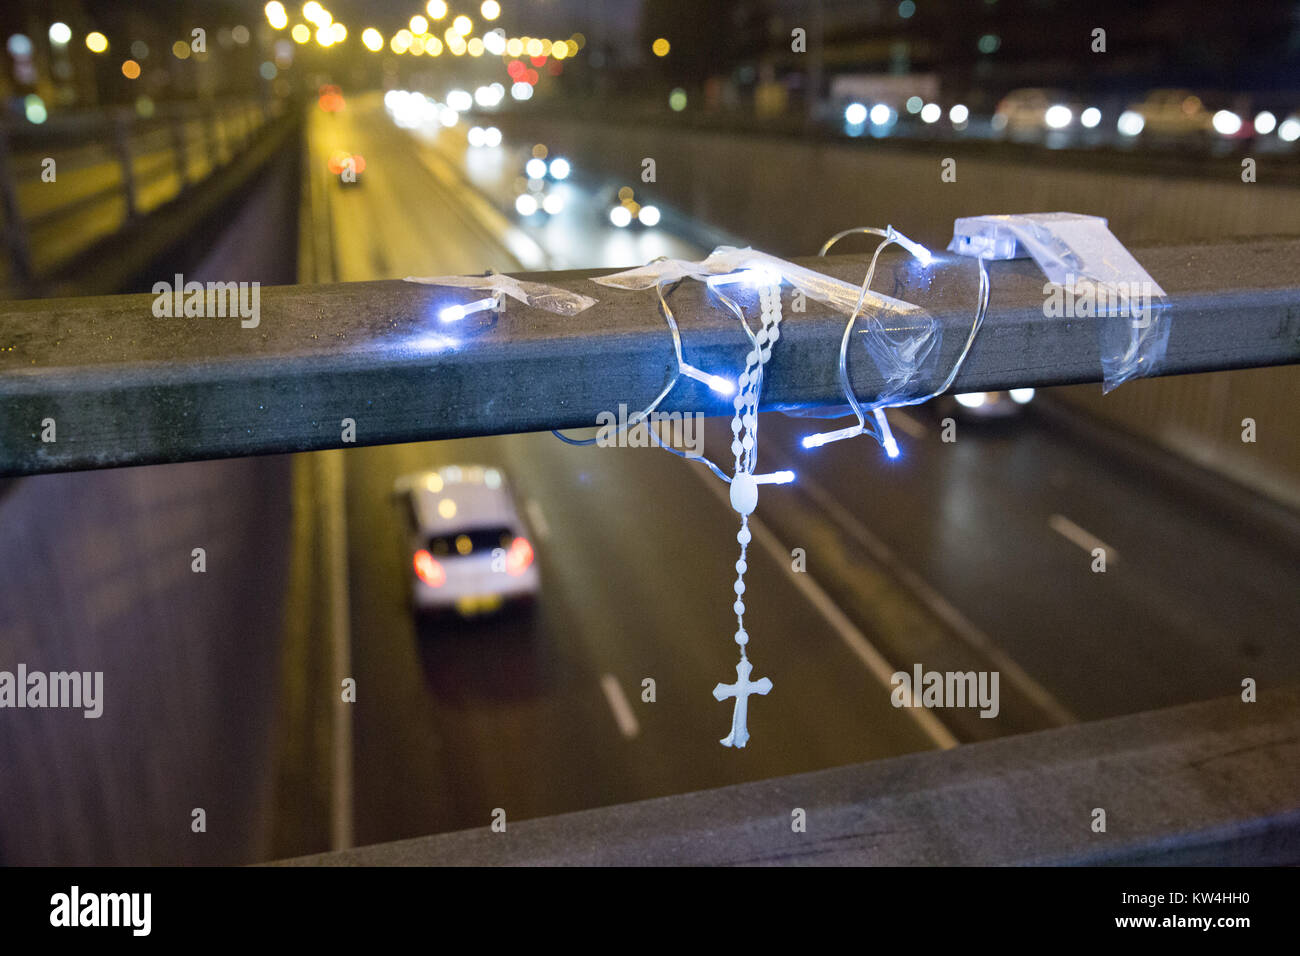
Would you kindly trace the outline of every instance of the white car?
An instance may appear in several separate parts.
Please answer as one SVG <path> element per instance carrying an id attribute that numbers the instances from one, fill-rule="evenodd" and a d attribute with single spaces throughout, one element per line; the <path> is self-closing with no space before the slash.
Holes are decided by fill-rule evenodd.
<path id="1" fill-rule="evenodd" d="M 446 467 L 399 477 L 394 488 L 407 513 L 413 609 L 418 613 L 453 611 L 466 617 L 495 612 L 510 604 L 530 606 L 538 594 L 540 582 L 534 550 L 503 475 L 497 468 L 474 465 Z"/>
<path id="2" fill-rule="evenodd" d="M 1141 115 L 1143 122 L 1140 130 L 1148 137 L 1169 138 L 1193 137 L 1209 133 L 1212 129 L 1212 117 L 1198 96 L 1186 89 L 1158 89 L 1150 92 L 1142 102 L 1131 104 L 1128 111 Z"/>
<path id="3" fill-rule="evenodd" d="M 1011 91 L 998 104 L 991 122 L 994 130 L 1017 140 L 1034 139 L 1050 131 L 1076 127 L 1082 111 L 1082 106 L 1065 92 L 1038 88 L 1028 88 Z"/>

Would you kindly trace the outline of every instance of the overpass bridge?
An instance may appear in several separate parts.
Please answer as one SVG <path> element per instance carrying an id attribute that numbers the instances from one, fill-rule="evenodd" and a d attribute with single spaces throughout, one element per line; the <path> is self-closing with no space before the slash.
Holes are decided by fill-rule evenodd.
<path id="1" fill-rule="evenodd" d="M 604 292 L 587 280 L 597 269 L 531 271 L 515 230 L 549 239 L 512 216 L 497 183 L 456 134 L 423 144 L 360 112 L 331 127 L 305 122 L 299 218 L 301 283 L 264 288 L 258 327 L 214 319 L 201 329 L 153 316 L 151 294 L 93 295 L 0 303 L 8 349 L 0 355 L 0 469 L 14 477 L 2 499 L 10 594 L 0 613 L 9 640 L 31 653 L 56 636 L 70 653 L 128 644 L 143 667 L 114 678 L 137 701 L 176 676 L 170 656 L 186 659 L 181 673 L 203 673 L 204 648 L 227 648 L 208 709 L 171 697 L 160 707 L 175 721 L 197 716 L 256 779 L 278 781 L 272 839 L 242 831 L 235 862 L 383 844 L 312 862 L 1184 862 L 1192 860 L 1294 862 L 1295 695 L 1274 682 L 1294 682 L 1294 537 L 1285 507 L 1245 504 L 1239 487 L 1217 492 L 1146 448 L 1138 472 L 1042 413 L 1016 435 L 972 435 L 948 458 L 926 418 L 900 419 L 905 468 L 890 474 L 847 445 L 819 464 L 801 460 L 789 497 L 764 496 L 773 541 L 809 548 L 818 597 L 782 562 L 755 557 L 756 592 L 770 592 L 768 658 L 800 681 L 766 731 L 774 746 L 740 770 L 682 742 L 718 715 L 686 702 L 641 715 L 642 734 L 624 740 L 607 717 L 600 678 L 660 674 L 665 687 L 701 680 L 695 626 L 714 619 L 709 582 L 731 514 L 668 456 L 575 457 L 548 436 L 507 434 L 590 424 L 596 412 L 657 391 L 670 362 L 666 331 L 649 297 Z M 500 456 L 550 530 L 538 549 L 554 570 L 552 600 L 535 635 L 506 625 L 491 646 L 468 633 L 412 634 L 387 557 L 398 532 L 384 502 L 391 476 L 442 456 Z M 1130 245 L 1171 295 L 1172 332 L 1165 371 L 1288 375 L 1300 354 L 1297 239 L 1187 235 L 1170 229 Z M 986 326 L 954 387 L 966 391 L 1098 381 L 1096 331 L 1085 323 L 1044 324 L 1040 276 L 1023 263 L 998 263 Z M 941 749 L 856 680 L 855 632 L 892 661 L 935 660 L 961 669 L 1020 668 L 1027 678 L 1008 691 L 1001 731 L 953 725 L 962 748 Z M 477 271 L 466 262 L 596 295 L 602 303 L 575 318 L 549 321 L 509 305 L 497 322 L 451 347 L 430 340 L 447 291 L 391 281 L 394 275 Z M 765 386 L 771 406 L 816 406 L 839 399 L 833 359 L 843 321 L 814 302 L 786 328 Z M 1115 536 L 1132 575 L 1105 593 L 1065 584 L 1080 556 L 1038 523 L 1065 503 L 1076 522 Z M 734 366 L 744 337 L 688 283 L 671 300 L 699 365 Z M 72 622 L 91 622 L 89 645 L 40 610 L 59 565 L 59 541 L 84 540 L 103 580 L 60 592 Z M 755 144 L 712 139 L 715 161 L 667 171 L 665 207 L 693 225 L 667 241 L 697 245 L 707 233 L 684 188 Z M 161 570 L 197 540 L 219 540 L 238 570 L 197 604 L 188 582 Z M 356 192 L 315 176 L 327 136 L 366 144 L 373 179 Z M 969 326 L 975 270 L 956 266 L 944 276 L 946 359 Z M 616 155 L 592 129 L 548 134 L 589 175 L 617 181 L 594 157 Z M 244 689 L 248 726 L 225 729 L 219 705 L 243 660 L 269 673 Z M 490 830 L 393 843 L 398 838 L 473 827 L 504 802 L 524 839 L 504 850 Z M 767 221 L 742 197 L 711 210 L 706 224 L 738 233 Z M 322 689 L 350 673 L 368 690 L 346 716 Z M 852 254 L 802 262 L 857 283 L 867 260 Z M 671 407 L 714 415 L 726 409 L 705 389 L 682 388 Z M 1110 840 L 1092 839 L 1086 816 L 1098 804 L 1120 809 Z M 142 501 L 166 505 L 167 528 L 124 534 L 113 514 L 148 523 L 154 511 Z M 4 796 L 20 817 L 38 817 L 42 793 L 35 784 Z M 188 859 L 142 822 L 149 859 Z M 654 488 L 672 488 L 671 523 L 643 513 Z M 1242 704 L 1235 691 L 1242 673 L 1264 674 L 1260 704 Z M 596 250 L 630 266 L 645 247 L 618 238 Z M 881 380 L 865 361 L 851 367 L 856 391 L 871 396 Z M 794 806 L 809 811 L 809 844 L 786 839 Z M 162 789 L 140 797 L 155 816 L 184 798 Z M 277 726 L 273 755 L 248 747 L 247 733 Z M 1002 807 L 976 838 L 961 838 L 985 804 Z M 147 707 L 115 730 L 150 739 Z M 792 448 L 796 429 L 774 418 L 767 439 Z M 212 769 L 168 755 L 214 793 Z M 517 151 L 541 137 L 502 124 Z M 909 211 L 938 228 L 941 212 L 909 201 Z M 232 818 L 268 811 L 229 797 Z M 244 506 L 214 507 L 225 481 Z M 59 421 L 59 441 L 39 441 L 45 417 Z M 344 442 L 338 422 L 356 420 L 357 442 Z M 411 188 L 437 200 L 417 216 Z M 544 787 L 581 779 L 561 801 Z M 126 582 L 143 577 L 154 590 L 142 600 Z M 1085 665 L 1103 669 L 1098 685 L 1078 679 Z M 279 647 L 252 638 L 276 631 L 287 618 Z M 146 851 L 101 847 L 102 860 Z"/>

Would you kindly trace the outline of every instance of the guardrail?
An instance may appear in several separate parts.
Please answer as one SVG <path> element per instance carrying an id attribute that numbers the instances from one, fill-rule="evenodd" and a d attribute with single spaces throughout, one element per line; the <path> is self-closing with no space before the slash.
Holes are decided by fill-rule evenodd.
<path id="1" fill-rule="evenodd" d="M 264 124 L 284 111 L 280 100 L 225 99 L 157 104 L 147 115 L 126 107 L 54 115 L 39 126 L 0 119 L 0 210 L 3 214 L 10 284 L 23 291 L 35 288 L 39 277 L 104 235 L 171 200 L 233 160 Z M 109 204 L 114 208 L 94 218 L 93 227 L 74 230 L 79 245 L 68 245 L 68 220 Z M 43 241 L 52 240 L 58 249 L 43 250 Z"/>
<path id="2" fill-rule="evenodd" d="M 596 285 L 581 271 L 526 276 L 594 296 L 599 304 L 570 319 L 510 302 L 498 318 L 484 313 L 448 327 L 438 321 L 441 308 L 480 297 L 481 293 L 392 281 L 261 289 L 257 325 L 245 329 L 238 318 L 157 318 L 152 294 L 0 303 L 0 476 L 344 447 L 343 419 L 354 421 L 355 445 L 380 444 L 594 425 L 600 412 L 641 407 L 660 392 L 673 366 L 672 344 L 651 292 L 623 292 Z M 1300 363 L 1300 238 L 1136 248 L 1137 257 L 1169 294 L 1170 338 L 1160 375 Z M 992 294 L 987 320 L 951 390 L 973 391 L 1100 381 L 1097 322 L 1089 318 L 1045 318 L 1044 278 L 1028 260 L 992 263 Z M 782 340 L 765 372 L 763 408 L 801 408 L 842 404 L 836 360 L 845 317 L 809 298 L 804 313 L 793 312 L 788 286 Z M 741 368 L 748 345 L 734 318 L 709 300 L 702 284 L 686 281 L 671 297 L 691 363 L 709 369 Z M 974 260 L 944 258 L 926 306 L 944 327 L 942 366 L 954 360 L 970 328 L 978 290 Z M 683 379 L 662 409 L 730 415 L 730 401 Z M 864 256 L 797 260 L 852 283 L 862 281 Z M 860 350 L 848 364 L 857 395 L 868 398 L 881 390 L 882 378 Z M 873 289 L 915 300 L 889 284 L 902 279 L 884 259 Z"/>
<path id="3" fill-rule="evenodd" d="M 1293 784 L 1300 770 L 1300 688 L 1277 688 L 1256 704 L 1230 698 L 810 773 L 509 824 L 505 834 L 485 827 L 283 861 L 283 865 L 885 865 L 1294 865 L 1300 862 L 1300 798 Z M 791 827 L 795 808 L 805 811 L 803 832 Z M 1095 829 L 1098 808 L 1105 811 L 1105 831 Z"/>

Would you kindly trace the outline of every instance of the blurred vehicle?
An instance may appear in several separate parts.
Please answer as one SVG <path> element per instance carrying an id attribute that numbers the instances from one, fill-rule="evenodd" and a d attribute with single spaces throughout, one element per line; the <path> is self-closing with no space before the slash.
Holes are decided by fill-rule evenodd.
<path id="1" fill-rule="evenodd" d="M 332 174 L 339 177 L 342 186 L 355 185 L 360 182 L 360 176 L 366 168 L 366 162 L 364 156 L 341 150 L 332 152 L 327 162 L 327 167 Z"/>
<path id="2" fill-rule="evenodd" d="M 1032 401 L 1035 393 L 1034 388 L 1021 388 L 1005 391 L 964 393 L 942 396 L 940 408 L 941 413 L 953 412 L 959 418 L 969 421 L 1008 419 L 1019 415 L 1027 404 Z"/>
<path id="3" fill-rule="evenodd" d="M 571 172 L 570 163 L 565 158 L 556 156 L 548 158 L 548 150 L 542 143 L 533 147 L 532 154 L 525 164 L 524 172 L 527 178 L 527 191 L 519 194 L 516 199 L 516 211 L 523 216 L 530 216 L 539 212 L 549 215 L 557 215 L 565 208 L 567 194 L 564 187 L 559 185 L 567 179 Z"/>
<path id="4" fill-rule="evenodd" d="M 1077 122 L 1082 110 L 1079 104 L 1069 95 L 1061 91 L 1038 88 L 1027 88 L 1010 91 L 997 105 L 991 123 L 995 130 L 1017 139 L 1037 137 L 1049 131 L 1066 129 Z"/>
<path id="5" fill-rule="evenodd" d="M 624 186 L 619 189 L 614 204 L 610 210 L 609 217 L 611 223 L 618 228 L 626 228 L 635 224 L 649 229 L 659 224 L 661 217 L 660 210 L 654 205 L 637 203 L 632 187 Z"/>
<path id="6" fill-rule="evenodd" d="M 1127 110 L 1141 117 L 1140 131 L 1149 136 L 1168 138 L 1177 138 L 1203 135 L 1212 129 L 1212 117 L 1198 96 L 1187 90 L 1179 89 L 1158 89 L 1150 92 L 1143 101 L 1130 105 Z"/>
<path id="7" fill-rule="evenodd" d="M 472 126 L 467 134 L 467 142 L 471 148 L 481 148 L 494 149 L 500 146 L 502 142 L 502 135 L 499 129 L 493 126 L 484 127 Z"/>
<path id="8" fill-rule="evenodd" d="M 530 180 L 542 180 L 549 179 L 556 182 L 563 181 L 569 177 L 571 170 L 571 166 L 567 159 L 560 157 L 545 158 L 545 148 L 540 146 L 534 148 L 534 155 L 525 163 L 525 173 Z M 536 155 L 539 151 L 544 155 Z"/>
<path id="9" fill-rule="evenodd" d="M 555 190 L 548 191 L 540 187 L 520 193 L 516 198 L 515 207 L 520 216 L 528 217 L 541 212 L 547 215 L 557 215 L 563 210 L 565 203 L 563 194 Z"/>
<path id="10" fill-rule="evenodd" d="M 540 581 L 533 550 L 512 494 L 501 472 L 494 467 L 454 466 L 402 476 L 395 484 L 395 494 L 402 502 L 407 516 L 413 610 L 417 613 L 453 612 L 468 617 L 495 612 L 509 604 L 530 608 L 539 591 Z"/>
<path id="11" fill-rule="evenodd" d="M 326 84 L 319 88 L 318 104 L 324 112 L 335 113 L 343 110 L 345 106 L 344 99 L 340 87 L 332 84 Z"/>

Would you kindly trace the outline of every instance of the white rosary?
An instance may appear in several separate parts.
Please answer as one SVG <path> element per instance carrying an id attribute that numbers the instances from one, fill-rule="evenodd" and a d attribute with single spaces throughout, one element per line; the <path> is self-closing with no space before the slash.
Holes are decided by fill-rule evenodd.
<path id="1" fill-rule="evenodd" d="M 749 739 L 747 727 L 748 698 L 753 694 L 766 695 L 773 687 L 769 678 L 751 681 L 752 665 L 747 657 L 746 648 L 749 639 L 743 622 L 747 547 L 752 538 L 747 518 L 756 508 L 759 483 L 784 483 L 792 478 L 789 472 L 755 476 L 757 444 L 757 412 L 761 392 L 764 364 L 770 359 L 772 347 L 779 338 L 782 315 L 779 275 L 760 286 L 761 326 L 756 334 L 751 332 L 738 308 L 724 296 L 720 296 L 738 314 L 753 343 L 738 381 L 739 391 L 733 401 L 735 412 L 731 424 L 735 462 L 730 491 L 731 506 L 741 515 L 741 526 L 737 536 L 741 554 L 736 564 L 737 577 L 734 585 L 737 628 L 734 639 L 741 652 L 736 666 L 737 680 L 732 684 L 718 683 L 712 694 L 720 702 L 729 697 L 734 698 L 731 732 L 720 741 L 724 746 L 744 747 Z M 725 283 L 711 279 L 711 286 Z"/>
<path id="2" fill-rule="evenodd" d="M 847 346 L 853 326 L 867 304 L 871 279 L 880 250 L 890 242 L 902 245 L 929 266 L 930 253 L 895 230 L 860 229 L 886 238 L 873 259 L 866 278 L 860 287 L 753 250 L 721 247 L 702 263 L 660 259 L 642 267 L 595 279 L 600 284 L 625 289 L 656 289 L 662 311 L 672 335 L 677 368 L 664 389 L 645 411 L 634 417 L 637 421 L 658 406 L 682 375 L 696 379 L 725 395 L 733 390 L 729 381 L 690 366 L 683 357 L 679 332 L 663 290 L 686 277 L 699 278 L 738 319 L 752 345 L 734 391 L 732 420 L 734 467 L 730 478 L 720 467 L 702 456 L 694 458 L 730 485 L 730 504 L 741 517 L 737 540 L 740 545 L 733 609 L 738 623 L 734 639 L 740 650 L 734 684 L 717 683 L 712 693 L 718 702 L 733 698 L 731 732 L 719 742 L 727 747 L 745 747 L 750 736 L 747 726 L 749 697 L 768 694 L 773 686 L 769 677 L 751 681 L 753 666 L 747 655 L 748 636 L 744 622 L 748 546 L 753 538 L 748 519 L 757 506 L 759 484 L 786 484 L 796 477 L 790 470 L 755 475 L 757 452 L 757 419 L 765 367 L 780 336 L 782 282 L 789 281 L 801 292 L 827 302 L 850 317 L 841 344 L 839 376 L 860 423 L 856 427 L 804 440 L 805 448 L 864 433 L 880 439 L 892 458 L 898 454 L 882 412 L 873 408 L 881 433 L 868 426 L 847 378 Z M 740 284 L 759 291 L 761 314 L 759 330 L 753 331 L 743 309 L 720 290 L 721 286 Z M 914 307 L 890 299 L 887 308 L 929 316 Z M 653 438 L 653 443 L 684 458 L 682 453 Z M 575 444 L 592 442 L 567 438 L 556 433 L 562 440 Z M 885 298 L 871 297 L 872 304 L 885 304 Z"/>

